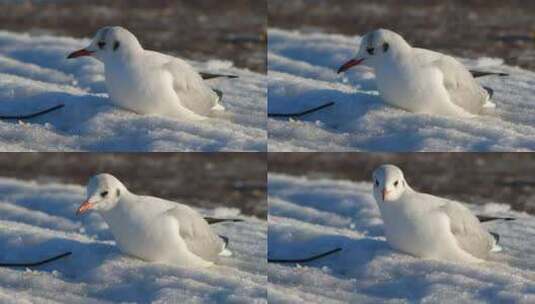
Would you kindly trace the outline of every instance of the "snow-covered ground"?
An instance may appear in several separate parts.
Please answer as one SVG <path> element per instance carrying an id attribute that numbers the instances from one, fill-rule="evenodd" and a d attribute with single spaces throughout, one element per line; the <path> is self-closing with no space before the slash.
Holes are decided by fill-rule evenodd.
<path id="1" fill-rule="evenodd" d="M 469 206 L 474 213 L 517 217 L 517 221 L 492 223 L 488 225 L 490 230 L 500 234 L 503 252 L 494 254 L 490 261 L 479 265 L 466 265 L 440 261 L 420 259 L 391 250 L 385 240 L 379 211 L 371 194 L 372 184 L 328 179 L 314 179 L 270 173 L 268 180 L 268 197 L 270 210 L 268 240 L 269 258 L 302 258 L 338 247 L 344 248 L 341 252 L 305 265 L 292 265 L 270 264 L 268 268 L 269 284 L 268 298 L 270 303 L 445 303 L 535 303 L 535 218 L 531 215 L 510 211 L 507 205 L 496 203 L 479 206 Z"/>
<path id="2" fill-rule="evenodd" d="M 234 67 L 231 62 L 213 60 L 203 63 L 191 62 L 199 71 L 236 74 L 241 78 L 230 80 L 210 80 L 211 86 L 224 92 L 223 104 L 232 115 L 230 119 L 211 119 L 199 122 L 186 122 L 157 116 L 139 115 L 114 107 L 109 103 L 104 82 L 103 64 L 90 58 L 67 61 L 66 57 L 70 52 L 88 45 L 89 40 L 50 36 L 36 36 L 0 31 L 0 115 L 30 113 L 61 103 L 66 105 L 62 110 L 22 123 L 15 121 L 0 121 L 0 149 L 11 151 L 37 150 L 42 151 L 68 151 L 77 150 L 102 151 L 266 151 L 266 76 Z"/>
<path id="3" fill-rule="evenodd" d="M 480 79 L 481 83 L 495 90 L 494 101 L 497 105 L 497 111 L 472 119 L 464 119 L 414 114 L 383 104 L 377 91 L 373 71 L 364 67 L 355 68 L 343 75 L 336 75 L 337 68 L 356 54 L 359 38 L 332 34 L 306 33 L 270 28 L 268 47 L 268 112 L 296 112 L 330 101 L 337 102 L 334 107 L 307 116 L 295 122 L 284 119 L 268 119 L 269 151 L 344 151 L 348 150 L 369 151 L 509 151 L 535 150 L 535 73 L 518 68 L 504 65 L 501 59 L 483 57 L 473 60 L 461 59 L 463 63 L 472 68 L 510 73 L 510 77 L 488 77 Z"/>
<path id="4" fill-rule="evenodd" d="M 225 223 L 213 225 L 217 233 L 230 237 L 229 249 L 233 250 L 233 256 L 222 258 L 216 266 L 204 269 L 191 270 L 163 264 L 149 263 L 123 255 L 118 250 L 106 225 L 95 212 L 82 217 L 75 217 L 76 208 L 85 197 L 85 186 L 30 182 L 0 177 L 0 261 L 30 261 L 44 258 L 66 251 L 73 251 L 71 256 L 31 270 L 0 268 L 0 303 L 98 303 L 121 302 L 152 303 L 266 303 L 267 266 L 266 261 L 266 243 L 267 223 L 252 217 L 241 216 L 237 210 L 223 207 L 212 211 L 200 210 L 203 214 L 214 216 L 231 216 L 245 219 L 244 223 Z"/>

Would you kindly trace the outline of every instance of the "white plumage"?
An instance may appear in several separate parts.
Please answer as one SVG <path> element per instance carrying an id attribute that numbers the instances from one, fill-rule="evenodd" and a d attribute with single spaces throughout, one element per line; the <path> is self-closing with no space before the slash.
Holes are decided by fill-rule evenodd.
<path id="1" fill-rule="evenodd" d="M 87 200 L 78 208 L 78 213 L 83 213 L 91 209 L 96 210 L 104 219 L 108 225 L 121 251 L 144 260 L 169 263 L 186 267 L 204 267 L 212 265 L 220 255 L 231 255 L 230 251 L 226 250 L 226 243 L 221 237 L 214 233 L 204 218 L 196 211 L 185 205 L 170 201 L 148 196 L 139 196 L 129 192 L 121 182 L 111 175 L 107 174 L 100 174 L 91 178 L 87 187 Z"/>
<path id="2" fill-rule="evenodd" d="M 106 86 L 112 103 L 122 108 L 141 114 L 152 114 L 172 117 L 187 120 L 200 120 L 225 109 L 220 104 L 219 96 L 211 88 L 207 86 L 198 72 L 189 64 L 181 59 L 152 51 L 144 50 L 135 36 L 127 30 L 121 27 L 104 27 L 99 30 L 88 47 L 70 54 L 68 58 L 76 58 L 82 56 L 92 56 L 104 63 L 105 70 Z"/>
<path id="3" fill-rule="evenodd" d="M 461 262 L 481 262 L 488 258 L 490 252 L 500 250 L 496 240 L 470 211 L 470 210 L 458 202 L 415 191 L 407 183 L 402 172 L 398 167 L 391 165 L 383 165 L 374 171 L 373 175 L 374 183 L 374 195 L 380 210 L 384 223 L 386 238 L 389 244 L 393 248 L 415 256 Z"/>
<path id="4" fill-rule="evenodd" d="M 494 104 L 490 102 L 490 95 L 482 86 L 478 84 L 471 73 L 459 62 L 453 57 L 429 50 L 411 47 L 399 34 L 388 30 L 380 29 L 368 33 L 362 38 L 360 48 L 356 57 L 345 64 L 338 71 L 343 72 L 354 66 L 361 64 L 371 67 L 375 70 L 378 89 L 383 100 L 389 104 L 411 112 L 451 116 L 467 117 L 482 113 L 484 108 L 495 108 Z"/>

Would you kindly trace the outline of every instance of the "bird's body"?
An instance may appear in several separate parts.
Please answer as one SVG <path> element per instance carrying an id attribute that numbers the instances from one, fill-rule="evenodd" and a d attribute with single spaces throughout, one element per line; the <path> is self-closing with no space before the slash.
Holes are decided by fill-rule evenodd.
<path id="1" fill-rule="evenodd" d="M 416 113 L 435 114 L 447 116 L 470 116 L 470 114 L 480 114 L 483 108 L 488 101 L 489 97 L 488 93 L 477 83 L 468 70 L 452 57 L 421 49 L 412 49 L 415 55 L 395 61 L 388 61 L 376 68 L 376 73 L 378 90 L 385 102 L 408 111 Z"/>
<path id="2" fill-rule="evenodd" d="M 374 192 L 384 223 L 386 239 L 390 246 L 397 250 L 419 257 L 460 262 L 481 262 L 488 258 L 490 252 L 501 250 L 496 240 L 470 211 L 470 210 L 458 202 L 415 191 L 406 182 L 399 168 L 389 165 L 378 167 L 374 174 L 376 181 Z M 398 180 L 397 186 L 392 185 Z"/>
<path id="3" fill-rule="evenodd" d="M 106 86 L 112 103 L 122 108 L 141 114 L 150 114 L 166 116 L 187 120 L 200 120 L 213 115 L 215 111 L 225 110 L 220 104 L 219 96 L 209 87 L 205 84 L 200 74 L 188 63 L 182 59 L 143 49 L 135 36 L 122 27 L 106 27 L 99 30 L 89 47 L 71 54 L 68 58 L 75 58 L 81 56 L 93 56 L 103 62 L 105 70 Z"/>
<path id="4" fill-rule="evenodd" d="M 104 219 L 108 225 L 120 250 L 124 253 L 148 261 L 162 262 L 187 267 L 204 267 L 212 265 L 217 260 L 219 255 L 229 255 L 225 241 L 211 230 L 210 226 L 198 212 L 185 205 L 155 197 L 135 195 L 127 190 L 120 182 L 110 175 L 103 174 L 95 176 L 88 186 L 88 200 L 80 208 L 82 212 L 93 207 Z M 95 195 L 89 195 L 93 192 L 97 193 L 97 197 L 103 193 L 114 203 L 91 202 L 96 200 Z"/>
<path id="5" fill-rule="evenodd" d="M 163 114 L 177 118 L 198 120 L 210 115 L 213 110 L 224 109 L 218 105 L 219 98 L 215 92 L 208 87 L 198 73 L 186 62 L 180 59 L 154 52 L 144 50 L 142 54 L 133 59 L 122 61 L 118 60 L 105 64 L 106 85 L 111 99 L 117 106 L 143 114 Z"/>
<path id="6" fill-rule="evenodd" d="M 361 46 L 357 58 L 350 61 L 340 68 L 339 73 L 361 63 L 372 67 L 375 71 L 378 90 L 382 98 L 386 103 L 411 112 L 460 117 L 481 114 L 484 108 L 493 108 L 494 104 L 490 103 L 490 95 L 482 86 L 477 83 L 471 73 L 458 61 L 453 57 L 436 52 L 411 46 L 399 35 L 389 30 L 378 30 L 366 34 L 362 39 Z"/>
<path id="7" fill-rule="evenodd" d="M 385 224 L 385 234 L 390 245 L 395 249 L 421 257 L 456 261 L 477 262 L 487 258 L 488 254 L 495 244 L 495 240 L 480 224 L 476 217 L 472 215 L 468 209 L 459 203 L 430 195 L 408 190 L 396 203 L 380 205 L 381 213 Z M 463 248 L 462 238 L 472 239 L 474 242 Z M 450 216 L 458 212 L 461 216 L 455 220 L 460 223 L 452 223 Z M 454 234 L 452 225 L 458 225 L 457 235 Z M 462 233 L 468 229 L 468 234 Z"/>

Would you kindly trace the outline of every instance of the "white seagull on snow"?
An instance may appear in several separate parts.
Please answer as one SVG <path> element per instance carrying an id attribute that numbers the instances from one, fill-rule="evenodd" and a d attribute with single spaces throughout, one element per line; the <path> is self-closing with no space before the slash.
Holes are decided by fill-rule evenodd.
<path id="1" fill-rule="evenodd" d="M 141 114 L 153 114 L 172 117 L 187 120 L 201 120 L 225 109 L 219 104 L 222 94 L 213 90 L 205 84 L 201 75 L 189 64 L 181 59 L 156 52 L 143 49 L 137 38 L 129 31 L 121 27 L 104 27 L 99 29 L 89 46 L 83 49 L 71 53 L 67 58 L 75 58 L 83 56 L 91 56 L 99 60 L 104 64 L 106 84 L 111 101 L 119 107 Z"/>
<path id="2" fill-rule="evenodd" d="M 77 212 L 79 214 L 92 210 L 97 211 L 107 223 L 121 251 L 127 254 L 148 261 L 163 262 L 186 267 L 204 267 L 212 265 L 221 256 L 228 256 L 232 254 L 227 249 L 228 239 L 214 233 L 205 219 L 196 211 L 185 205 L 154 197 L 136 195 L 128 191 L 124 185 L 114 176 L 107 174 L 100 174 L 91 178 L 87 186 L 87 200 L 82 203 Z"/>
<path id="3" fill-rule="evenodd" d="M 481 113 L 486 108 L 495 108 L 495 104 L 490 101 L 494 90 L 481 86 L 474 78 L 493 74 L 502 76 L 506 74 L 474 71 L 470 71 L 453 57 L 429 50 L 418 48 L 414 48 L 400 35 L 390 30 L 380 29 L 368 33 L 362 37 L 357 56 L 344 64 L 339 68 L 338 73 L 344 72 L 351 68 L 360 64 L 367 65 L 375 70 L 378 91 L 386 103 L 411 112 L 449 116 L 468 117 Z"/>
<path id="4" fill-rule="evenodd" d="M 464 206 L 458 202 L 415 191 L 407 183 L 402 172 L 398 167 L 391 165 L 383 165 L 376 169 L 373 174 L 374 183 L 373 194 L 379 207 L 384 224 L 386 238 L 389 245 L 395 249 L 419 257 L 429 258 L 461 262 L 481 262 L 488 258 L 490 253 L 500 251 L 502 247 L 498 246 L 498 234 L 490 233 L 480 222 L 498 219 L 511 220 L 511 218 L 476 217 Z"/>

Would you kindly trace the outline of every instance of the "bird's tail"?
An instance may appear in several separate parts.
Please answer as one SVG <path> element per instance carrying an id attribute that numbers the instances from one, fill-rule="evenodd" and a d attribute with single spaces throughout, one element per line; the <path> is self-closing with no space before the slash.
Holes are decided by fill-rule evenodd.
<path id="1" fill-rule="evenodd" d="M 218 236 L 223 240 L 224 244 L 224 248 L 225 250 L 228 246 L 229 242 L 229 238 L 221 235 Z"/>
<path id="2" fill-rule="evenodd" d="M 226 256 L 224 257 L 232 256 L 232 252 L 231 251 L 227 249 L 229 242 L 229 238 L 221 235 L 218 236 L 223 240 L 224 244 L 222 251 L 218 254 L 221 256 Z"/>
<path id="3" fill-rule="evenodd" d="M 483 87 L 487 93 L 487 98 L 485 103 L 483 106 L 483 108 L 491 109 L 496 108 L 496 104 L 492 102 L 491 103 L 491 98 L 492 100 L 494 94 L 494 90 L 492 88 L 488 87 Z"/>
<path id="4" fill-rule="evenodd" d="M 212 89 L 215 93 L 217 95 L 217 99 L 214 106 L 212 107 L 210 111 L 211 111 L 210 116 L 213 117 L 222 117 L 226 116 L 222 113 L 225 111 L 225 108 L 221 103 L 223 96 L 223 92 L 219 90 L 215 89 Z"/>
<path id="5" fill-rule="evenodd" d="M 223 99 L 223 95 L 224 95 L 222 91 L 221 90 L 213 89 L 212 89 L 216 94 L 218 97 L 216 106 L 213 107 L 217 107 L 222 100 Z"/>
<path id="6" fill-rule="evenodd" d="M 502 247 L 498 245 L 499 243 L 500 238 L 499 234 L 493 232 L 489 232 L 492 237 L 493 237 L 494 241 L 493 246 L 490 251 L 493 252 L 498 252 L 502 251 Z"/>

